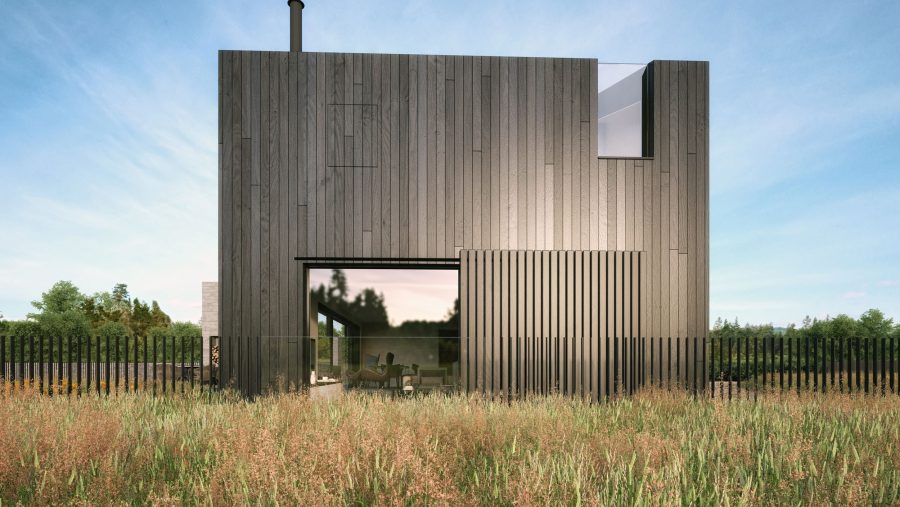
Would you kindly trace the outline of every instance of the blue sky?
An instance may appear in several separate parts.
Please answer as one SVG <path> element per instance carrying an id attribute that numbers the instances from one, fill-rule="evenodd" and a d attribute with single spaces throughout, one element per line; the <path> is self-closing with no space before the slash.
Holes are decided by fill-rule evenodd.
<path id="1" fill-rule="evenodd" d="M 900 2 L 722 2 L 374 1 L 308 0 L 304 16 L 304 48 L 311 51 L 339 51 L 593 57 L 606 62 L 646 62 L 653 59 L 709 59 L 711 68 L 711 315 L 749 322 L 797 323 L 806 315 L 858 314 L 872 306 L 900 318 L 900 51 Z M 58 279 L 70 279 L 86 292 L 107 290 L 118 281 L 127 282 L 136 296 L 158 300 L 177 320 L 199 319 L 200 282 L 216 277 L 216 49 L 288 49 L 288 9 L 283 0 L 126 2 L 120 1 L 0 0 L 0 311 L 8 318 L 23 318 L 31 301 Z"/>

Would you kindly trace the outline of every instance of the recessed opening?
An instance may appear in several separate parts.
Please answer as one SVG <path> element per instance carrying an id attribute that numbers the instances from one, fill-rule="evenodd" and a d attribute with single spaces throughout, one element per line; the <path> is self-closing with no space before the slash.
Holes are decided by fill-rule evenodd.
<path id="1" fill-rule="evenodd" d="M 650 156 L 646 128 L 653 123 L 648 116 L 649 106 L 648 66 L 639 64 L 612 64 L 600 63 L 598 67 L 598 155 L 602 157 L 635 157 Z"/>
<path id="2" fill-rule="evenodd" d="M 455 389 L 459 382 L 459 334 L 458 269 L 347 268 L 310 268 L 308 272 L 310 312 L 310 382 L 317 386 L 340 386 L 340 390 L 346 389 L 419 391 Z"/>

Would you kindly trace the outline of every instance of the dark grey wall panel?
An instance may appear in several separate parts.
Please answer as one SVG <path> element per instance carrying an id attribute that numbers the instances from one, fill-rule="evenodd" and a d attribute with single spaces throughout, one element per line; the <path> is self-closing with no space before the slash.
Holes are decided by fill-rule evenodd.
<path id="1" fill-rule="evenodd" d="M 607 189 L 601 193 L 600 210 L 606 210 L 606 216 L 599 217 L 599 222 L 606 225 L 607 237 L 601 239 L 600 248 L 647 251 L 648 255 L 648 273 L 643 281 L 646 285 L 644 320 L 647 336 L 704 337 L 708 328 L 708 269 L 709 264 L 708 205 L 708 63 L 656 61 L 651 64 L 654 68 L 654 140 L 656 157 L 651 159 L 600 159 L 600 176 L 607 179 L 600 184 Z M 681 340 L 681 350 L 674 350 L 673 354 L 687 355 L 688 340 Z M 693 377 L 693 368 L 681 371 L 683 381 Z"/>
<path id="2" fill-rule="evenodd" d="M 222 51 L 220 55 L 220 211 L 219 244 L 221 335 L 287 337 L 305 334 L 302 316 L 307 301 L 296 256 L 404 257 L 423 258 L 454 257 L 464 250 L 622 250 L 646 252 L 640 308 L 645 335 L 705 335 L 708 319 L 708 63 L 654 61 L 654 159 L 598 159 L 596 155 L 596 59 L 565 59 Z M 529 302 L 538 310 L 523 324 L 534 332 L 524 349 L 557 354 L 559 325 L 570 317 L 553 313 L 559 297 L 581 298 L 582 318 L 594 301 L 570 291 L 571 279 L 544 279 L 541 268 L 551 257 L 537 251 L 526 255 L 522 264 L 537 275 L 526 278 L 524 291 L 541 294 Z M 279 378 L 299 382 L 305 372 L 285 371 L 287 363 L 262 363 L 257 390 Z M 559 375 L 552 367 L 534 378 L 523 372 L 526 384 L 547 387 L 546 375 Z M 302 342 L 285 340 L 284 354 L 302 357 Z M 492 298 L 494 286 L 482 281 L 472 289 Z M 585 351 L 564 340 L 565 351 L 584 356 Z M 557 335 L 536 331 L 556 325 Z M 518 320 L 496 322 L 510 330 Z M 509 267 L 522 260 L 510 253 Z"/>
<path id="3" fill-rule="evenodd" d="M 245 138 L 275 156 L 253 158 L 276 169 L 268 184 L 278 184 L 279 197 L 290 201 L 273 218 L 287 221 L 299 218 L 298 206 L 307 206 L 304 240 L 287 235 L 281 239 L 312 255 L 385 256 L 384 238 L 401 237 L 391 231 L 393 215 L 402 223 L 400 208 L 393 211 L 383 189 L 393 189 L 393 179 L 404 180 L 406 188 L 396 184 L 398 203 L 405 200 L 413 207 L 405 225 L 397 223 L 413 240 L 404 256 L 431 257 L 455 255 L 459 249 L 470 246 L 528 248 L 528 234 L 520 234 L 518 228 L 538 230 L 537 222 L 547 218 L 526 212 L 528 196 L 543 188 L 541 159 L 554 166 L 554 209 L 567 210 L 566 231 L 560 230 L 543 247 L 563 246 L 564 240 L 577 245 L 590 236 L 590 193 L 582 184 L 590 176 L 581 165 L 589 164 L 593 129 L 582 117 L 593 99 L 594 60 L 580 60 L 304 53 L 223 52 L 223 103 L 235 101 L 245 107 L 222 109 L 222 120 L 238 132 L 223 139 L 223 152 L 234 164 L 228 168 L 241 171 L 239 147 L 233 144 Z M 456 203 L 476 198 L 483 209 L 473 215 L 471 227 L 480 232 L 480 239 L 469 239 L 465 233 L 466 206 L 457 210 Z M 550 128 L 535 124 L 535 103 L 551 106 Z M 529 157 L 531 148 L 558 145 L 554 152 Z M 467 159 L 472 155 L 476 180 L 467 181 Z M 402 176 L 403 158 L 412 172 Z M 534 82 L 546 76 L 549 88 Z M 252 91 L 260 89 L 262 96 L 267 108 Z M 254 58 L 262 60 L 260 67 L 251 64 Z M 226 68 L 240 64 L 238 73 Z M 269 147 L 260 146 L 265 136 Z"/>

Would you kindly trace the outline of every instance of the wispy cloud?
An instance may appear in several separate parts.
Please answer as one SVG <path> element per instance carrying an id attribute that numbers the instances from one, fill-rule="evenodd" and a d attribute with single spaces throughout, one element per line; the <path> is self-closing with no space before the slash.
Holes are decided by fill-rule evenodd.
<path id="1" fill-rule="evenodd" d="M 900 173 L 894 170 L 900 155 L 900 56 L 900 34 L 892 21 L 900 16 L 900 4 L 782 3 L 777 5 L 596 1 L 449 2 L 345 0 L 307 3 L 303 45 L 308 50 L 597 57 L 602 61 L 646 62 L 652 59 L 706 59 L 711 68 L 711 316 L 739 316 L 742 321 L 795 322 L 807 315 L 859 314 L 870 306 L 900 308 L 896 267 L 900 219 L 894 208 L 900 197 Z M 157 299 L 179 319 L 197 319 L 201 279 L 216 279 L 217 48 L 285 50 L 288 38 L 287 9 L 283 2 L 123 2 L 112 0 L 49 6 L 38 0 L 0 3 L 0 135 L 0 176 L 7 191 L 0 202 L 0 307 L 9 318 L 23 316 L 33 298 L 57 279 L 71 279 L 88 291 L 104 289 L 119 281 L 129 282 L 137 295 Z M 864 297 L 843 297 L 853 292 L 867 292 Z"/>
<path id="2" fill-rule="evenodd" d="M 867 296 L 867 293 L 863 291 L 849 291 L 844 293 L 843 292 L 842 297 L 845 299 L 856 299 L 863 298 Z"/>
<path id="3" fill-rule="evenodd" d="M 8 307 L 7 300 L 33 298 L 57 279 L 72 279 L 85 291 L 105 290 L 118 281 L 129 283 L 133 293 L 142 298 L 158 299 L 176 318 L 196 321 L 200 279 L 216 277 L 216 90 L 202 87 L 195 74 L 190 59 L 158 54 L 152 44 L 134 45 L 121 51 L 135 60 L 127 63 L 108 53 L 93 51 L 85 36 L 60 21 L 58 17 L 76 13 L 50 11 L 33 1 L 11 14 L 23 29 L 11 44 L 23 51 L 19 56 L 37 62 L 51 91 L 41 100 L 59 103 L 61 108 L 44 114 L 46 136 L 33 136 L 4 127 L 4 132 L 21 140 L 11 159 L 32 167 L 37 177 L 14 174 L 19 191 L 10 204 L 17 213 L 4 213 L 0 223 L 14 244 L 0 250 L 0 265 L 11 265 L 23 257 L 35 260 L 18 266 L 0 298 L 0 304 Z M 8 316 L 22 317 L 22 303 L 6 312 Z M 215 82 L 213 64 L 204 68 L 208 82 Z"/>

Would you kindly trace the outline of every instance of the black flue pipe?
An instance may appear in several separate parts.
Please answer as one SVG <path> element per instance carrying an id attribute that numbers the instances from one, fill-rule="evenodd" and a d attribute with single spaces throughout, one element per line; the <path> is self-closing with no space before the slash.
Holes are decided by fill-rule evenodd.
<path id="1" fill-rule="evenodd" d="M 290 52 L 302 52 L 302 12 L 305 4 L 300 0 L 288 0 L 287 3 L 290 9 Z"/>

